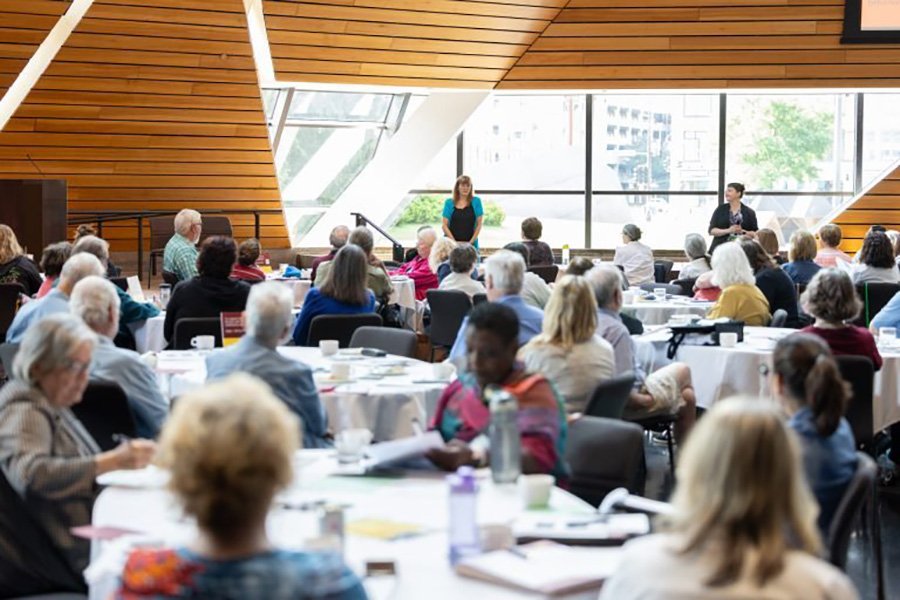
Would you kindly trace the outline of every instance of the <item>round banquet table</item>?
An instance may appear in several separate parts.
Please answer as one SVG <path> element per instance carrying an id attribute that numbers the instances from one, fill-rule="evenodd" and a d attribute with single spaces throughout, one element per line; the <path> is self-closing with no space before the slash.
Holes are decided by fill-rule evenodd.
<path id="1" fill-rule="evenodd" d="M 430 417 L 434 414 L 440 396 L 449 381 L 434 379 L 431 363 L 396 356 L 378 357 L 364 357 L 347 349 L 332 357 L 323 357 L 319 349 L 310 347 L 278 347 L 279 353 L 293 360 L 305 363 L 313 369 L 320 397 L 328 417 L 329 428 L 334 432 L 354 428 L 366 428 L 372 431 L 375 441 L 391 440 L 410 436 L 426 426 Z M 158 354 L 157 371 L 162 392 L 170 399 L 202 386 L 206 379 L 205 362 L 206 353 L 194 351 L 165 351 Z M 347 362 L 352 368 L 349 382 L 337 384 L 329 380 L 331 366 L 334 361 Z M 383 369 L 395 365 L 404 365 L 403 374 L 378 377 L 372 373 L 372 369 Z"/>
<path id="2" fill-rule="evenodd" d="M 649 326 L 666 324 L 673 315 L 688 314 L 704 317 L 714 303 L 706 301 L 696 301 L 686 297 L 677 297 L 663 301 L 639 300 L 635 302 L 623 305 L 621 312 L 638 319 L 645 325 Z"/>

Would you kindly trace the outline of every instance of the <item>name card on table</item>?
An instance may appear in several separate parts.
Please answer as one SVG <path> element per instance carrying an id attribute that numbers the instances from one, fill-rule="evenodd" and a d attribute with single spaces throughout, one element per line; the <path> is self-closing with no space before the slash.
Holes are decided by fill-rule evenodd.
<path id="1" fill-rule="evenodd" d="M 243 314 L 242 312 L 221 312 L 220 317 L 221 331 L 223 346 L 227 347 L 238 342 L 240 338 L 244 335 L 246 331 Z"/>

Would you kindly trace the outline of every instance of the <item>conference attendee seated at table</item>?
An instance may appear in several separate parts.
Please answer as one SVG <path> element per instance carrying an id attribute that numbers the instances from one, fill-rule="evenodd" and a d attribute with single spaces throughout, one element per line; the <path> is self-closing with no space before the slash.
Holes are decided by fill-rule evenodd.
<path id="1" fill-rule="evenodd" d="M 652 249 L 639 241 L 642 236 L 642 231 L 635 224 L 628 224 L 623 227 L 622 234 L 623 245 L 616 247 L 613 264 L 622 267 L 627 280 L 632 287 L 655 281 L 654 259 Z"/>
<path id="2" fill-rule="evenodd" d="M 525 263 L 520 254 L 507 250 L 501 250 L 491 255 L 484 263 L 485 287 L 488 301 L 509 307 L 518 317 L 518 336 L 519 346 L 523 346 L 542 331 L 543 321 L 543 312 L 525 302 L 521 295 L 525 269 Z M 464 368 L 465 364 L 468 316 L 463 321 L 449 356 L 450 360 Z"/>
<path id="3" fill-rule="evenodd" d="M 358 246 L 349 243 L 338 251 L 330 267 L 330 272 L 322 286 L 312 288 L 305 298 L 301 311 L 297 317 L 293 331 L 292 338 L 296 346 L 307 346 L 311 322 L 316 316 L 325 315 L 354 314 L 373 313 L 375 309 L 375 298 L 373 292 L 367 288 L 368 276 L 368 263 L 365 252 Z"/>
<path id="4" fill-rule="evenodd" d="M 439 283 L 451 272 L 449 262 L 449 258 L 451 251 L 459 245 L 457 242 L 450 238 L 445 237 L 438 238 L 432 247 L 429 257 L 429 265 L 431 269 L 437 276 Z"/>
<path id="5" fill-rule="evenodd" d="M 852 262 L 852 257 L 843 252 L 838 248 L 842 239 L 842 230 L 837 224 L 827 224 L 819 230 L 818 235 L 820 242 L 820 246 L 814 260 L 822 268 L 837 267 L 839 262 L 848 264 Z"/>
<path id="6" fill-rule="evenodd" d="M 261 380 L 240 373 L 185 395 L 176 405 L 161 435 L 158 463 L 171 473 L 168 487 L 186 515 L 196 524 L 196 533 L 186 545 L 170 548 L 151 547 L 132 550 L 126 562 L 115 598 L 122 600 L 142 598 L 213 598 L 341 600 L 364 600 L 367 596 L 358 578 L 346 567 L 338 554 L 276 549 L 267 537 L 266 519 L 276 494 L 287 488 L 294 478 L 293 461 L 299 438 L 298 421 Z"/>
<path id="7" fill-rule="evenodd" d="M 60 274 L 63 266 L 70 256 L 72 249 L 72 244 L 64 241 L 48 245 L 44 250 L 41 257 L 40 266 L 44 276 L 44 280 L 34 298 L 42 298 L 46 295 L 53 289 Z"/>
<path id="8" fill-rule="evenodd" d="M 75 236 L 72 244 L 76 246 L 82 238 L 89 236 L 100 237 L 96 228 L 89 224 L 82 224 L 77 227 Z M 113 278 L 121 276 L 121 268 L 115 265 L 111 260 L 107 260 L 107 278 Z"/>
<path id="9" fill-rule="evenodd" d="M 746 255 L 754 275 L 756 285 L 766 298 L 771 314 L 780 309 L 787 313 L 786 327 L 795 328 L 800 326 L 797 287 L 784 270 L 776 265 L 758 242 L 754 240 L 745 238 L 737 242 Z"/>
<path id="10" fill-rule="evenodd" d="M 697 426 L 681 452 L 677 469 L 677 482 L 672 501 L 674 512 L 658 524 L 662 532 L 634 539 L 625 545 L 619 566 L 603 585 L 600 600 L 658 600 L 677 598 L 732 600 L 745 599 L 803 599 L 854 600 L 858 597 L 848 577 L 820 558 L 822 545 L 815 521 L 818 510 L 802 473 L 799 444 L 783 422 L 777 406 L 756 398 L 726 400 L 715 404 Z"/>
<path id="11" fill-rule="evenodd" d="M 713 302 L 717 301 L 721 293 L 721 289 L 714 281 L 714 272 L 710 270 L 698 276 L 693 288 L 695 300 L 700 300 Z M 709 264 L 712 265 L 711 259 Z"/>
<path id="12" fill-rule="evenodd" d="M 119 312 L 120 302 L 115 285 L 102 277 L 90 276 L 79 281 L 74 287 L 69 304 L 71 312 L 97 334 L 97 341 L 94 350 L 89 374 L 91 379 L 117 383 L 125 393 L 135 419 L 136 431 L 139 437 L 151 439 L 157 436 L 169 409 L 169 404 L 161 393 L 155 372 L 132 350 L 116 347 L 113 341 L 119 330 Z"/>
<path id="13" fill-rule="evenodd" d="M 415 285 L 416 300 L 425 300 L 427 291 L 431 289 L 437 289 L 439 284 L 437 276 L 428 263 L 432 247 L 437 239 L 437 235 L 433 227 L 421 227 L 417 233 L 416 256 L 396 269 L 390 271 L 390 275 L 404 275 L 410 277 Z"/>
<path id="14" fill-rule="evenodd" d="M 803 463 L 807 481 L 819 505 L 818 526 L 823 535 L 828 533 L 832 518 L 857 467 L 856 445 L 851 427 L 843 416 L 851 393 L 827 345 L 817 336 L 799 333 L 778 340 L 772 359 L 773 368 L 770 381 L 773 396 L 777 398 L 790 416 L 788 424 L 797 434 L 803 450 Z"/>
<path id="15" fill-rule="evenodd" d="M 22 286 L 23 292 L 27 296 L 34 296 L 39 290 L 42 284 L 42 279 L 37 267 L 32 260 L 27 257 L 18 242 L 16 235 L 9 226 L 0 224 L 0 283 L 17 283 Z"/>
<path id="16" fill-rule="evenodd" d="M 315 282 L 318 274 L 318 270 L 321 265 L 334 259 L 335 255 L 343 246 L 347 244 L 348 238 L 350 234 L 350 228 L 344 225 L 338 225 L 331 230 L 329 237 L 329 241 L 331 248 L 328 254 L 318 257 L 312 261 L 311 280 Z"/>
<path id="17" fill-rule="evenodd" d="M 748 259 L 738 242 L 726 242 L 718 247 L 712 257 L 713 274 L 712 281 L 715 286 L 721 289 L 720 295 L 706 316 L 711 319 L 725 317 L 743 322 L 750 326 L 766 326 L 771 318 L 768 301 L 757 285 Z"/>
<path id="18" fill-rule="evenodd" d="M 375 294 L 376 300 L 382 303 L 387 302 L 393 291 L 393 286 L 384 264 L 373 254 L 374 244 L 374 239 L 370 230 L 364 226 L 359 226 L 351 231 L 348 242 L 357 246 L 366 253 L 367 261 L 367 286 Z M 333 260 L 320 265 L 316 276 L 315 285 L 321 288 L 329 274 L 333 265 Z"/>
<path id="19" fill-rule="evenodd" d="M 522 221 L 521 228 L 522 239 L 529 252 L 531 266 L 549 266 L 554 264 L 554 260 L 551 248 L 546 242 L 540 241 L 542 233 L 542 224 L 540 220 L 534 217 L 529 217 Z"/>
<path id="20" fill-rule="evenodd" d="M 504 245 L 504 250 L 515 252 L 521 256 L 525 264 L 526 269 L 523 275 L 523 281 L 521 295 L 524 301 L 528 304 L 538 309 L 543 310 L 550 298 L 551 289 L 547 283 L 537 274 L 526 270 L 531 265 L 530 256 L 528 248 L 522 242 L 512 242 Z"/>
<path id="21" fill-rule="evenodd" d="M 164 337 L 170 344 L 174 338 L 175 325 L 180 318 L 203 318 L 220 317 L 222 312 L 242 312 L 245 308 L 250 287 L 246 282 L 230 280 L 230 274 L 237 257 L 237 248 L 233 238 L 222 236 L 212 236 L 203 241 L 197 261 L 198 276 L 176 285 L 167 306 L 164 324 Z"/>
<path id="22" fill-rule="evenodd" d="M 202 229 L 202 219 L 200 213 L 191 209 L 183 209 L 174 217 L 174 234 L 167 243 L 164 249 L 163 260 L 163 270 L 173 274 L 179 282 L 188 280 L 198 275 L 197 261 L 199 253 L 196 246 L 199 240 Z"/>
<path id="23" fill-rule="evenodd" d="M 57 286 L 44 297 L 38 300 L 34 300 L 22 306 L 16 314 L 7 332 L 6 343 L 20 343 L 23 337 L 31 326 L 49 315 L 59 313 L 69 313 L 69 297 L 76 283 L 87 276 L 104 276 L 105 268 L 95 256 L 88 254 L 79 254 L 69 258 L 64 265 L 59 278 Z"/>
<path id="24" fill-rule="evenodd" d="M 780 252 L 780 243 L 776 234 L 772 229 L 765 228 L 758 231 L 755 239 L 759 243 L 775 264 L 780 266 L 786 262 Z"/>
<path id="25" fill-rule="evenodd" d="M 887 229 L 883 225 L 877 224 L 871 225 L 864 238 L 873 233 L 880 233 L 887 234 Z M 862 246 L 854 255 L 852 260 L 853 264 L 857 264 L 860 262 L 862 251 Z"/>
<path id="26" fill-rule="evenodd" d="M 565 275 L 578 276 L 582 276 L 593 268 L 594 264 L 591 259 L 584 257 L 573 257 L 570 261 L 565 270 Z"/>
<path id="27" fill-rule="evenodd" d="M 887 235 L 882 232 L 877 231 L 868 233 L 865 238 L 860 253 L 860 262 L 852 267 L 852 277 L 854 284 L 871 283 L 900 283 L 900 272 L 895 261 L 894 250 Z"/>
<path id="28" fill-rule="evenodd" d="M 862 305 L 848 274 L 838 269 L 823 269 L 814 277 L 801 297 L 801 302 L 805 311 L 815 319 L 814 325 L 803 328 L 803 332 L 811 333 L 823 338 L 835 355 L 857 355 L 866 357 L 872 360 L 875 370 L 879 370 L 883 362 L 872 334 L 865 328 L 845 323 L 859 316 Z"/>
<path id="29" fill-rule="evenodd" d="M 489 386 L 499 386 L 515 397 L 518 408 L 517 422 L 521 441 L 521 465 L 523 473 L 549 473 L 560 479 L 566 478 L 565 447 L 567 429 L 563 399 L 559 397 L 554 387 L 544 375 L 531 373 L 516 358 L 520 340 L 519 321 L 514 309 L 499 303 L 483 303 L 473 308 L 465 323 L 466 353 L 467 370 L 443 392 L 430 426 L 439 432 L 447 444 L 443 448 L 431 450 L 426 456 L 440 468 L 452 471 L 463 465 L 487 466 L 489 459 L 486 442 L 490 421 L 490 410 L 482 392 Z"/>
<path id="30" fill-rule="evenodd" d="M 622 285 L 622 275 L 618 268 L 608 265 L 598 265 L 585 276 L 593 289 L 598 308 L 596 334 L 606 340 L 613 347 L 615 363 L 615 376 L 631 372 L 635 378 L 635 383 L 624 412 L 624 417 L 634 419 L 667 414 L 676 415 L 675 434 L 677 440 L 683 441 L 694 424 L 696 416 L 696 401 L 691 379 L 690 369 L 686 364 L 677 362 L 647 374 L 637 355 L 635 343 L 619 314 L 623 304 Z"/>
<path id="31" fill-rule="evenodd" d="M 309 366 L 299 361 L 288 359 L 276 350 L 279 345 L 289 339 L 293 322 L 293 295 L 290 289 L 276 282 L 265 282 L 252 287 L 248 299 L 245 314 L 246 334 L 233 346 L 215 351 L 206 358 L 207 381 L 222 379 L 236 372 L 248 373 L 267 383 L 274 393 L 301 420 L 303 448 L 331 447 L 331 443 L 328 439 L 325 413 Z"/>
<path id="32" fill-rule="evenodd" d="M 711 258 L 707 251 L 707 247 L 706 240 L 700 234 L 692 233 L 685 236 L 684 251 L 689 262 L 681 268 L 678 277 L 680 279 L 697 279 L 701 274 L 711 271 Z"/>
<path id="33" fill-rule="evenodd" d="M 542 332 L 520 349 L 518 355 L 528 372 L 541 374 L 554 383 L 558 392 L 563 396 L 567 413 L 583 412 L 593 391 L 599 383 L 612 377 L 615 370 L 615 356 L 611 344 L 597 334 L 597 306 L 592 287 L 584 277 L 565 275 L 555 286 L 545 311 Z"/>
<path id="34" fill-rule="evenodd" d="M 821 268 L 814 260 L 817 254 L 815 237 L 809 232 L 804 230 L 798 230 L 790 237 L 789 260 L 782 268 L 790 277 L 795 284 L 806 285 Z"/>
<path id="35" fill-rule="evenodd" d="M 476 294 L 485 294 L 486 290 L 482 283 L 472 278 L 472 275 L 478 256 L 473 246 L 465 245 L 453 249 L 450 254 L 449 263 L 452 272 L 442 280 L 439 287 L 440 290 L 457 290 L 465 292 L 471 298 Z"/>
<path id="36" fill-rule="evenodd" d="M 263 281 L 266 279 L 266 275 L 256 264 L 261 252 L 261 245 L 257 239 L 251 238 L 240 243 L 238 247 L 238 256 L 237 261 L 233 267 L 230 276 L 233 279 L 245 281 L 252 283 Z"/>
<path id="37" fill-rule="evenodd" d="M 0 468 L 13 489 L 23 500 L 31 515 L 46 532 L 74 570 L 81 573 L 89 561 L 90 541 L 72 536 L 70 528 L 90 524 L 93 503 L 98 490 L 95 477 L 113 470 L 143 468 L 151 460 L 155 447 L 152 441 L 138 440 L 126 441 L 113 450 L 101 452 L 95 441 L 69 408 L 80 402 L 88 382 L 88 375 L 97 336 L 76 317 L 67 313 L 48 315 L 28 330 L 14 359 L 11 380 L 0 389 Z"/>

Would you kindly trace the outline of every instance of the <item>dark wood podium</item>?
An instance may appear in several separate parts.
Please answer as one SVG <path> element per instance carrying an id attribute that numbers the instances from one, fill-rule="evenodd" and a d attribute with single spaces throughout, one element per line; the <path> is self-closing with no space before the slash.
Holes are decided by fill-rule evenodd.
<path id="1" fill-rule="evenodd" d="M 26 252 L 35 256 L 35 260 L 39 260 L 43 248 L 52 243 L 67 239 L 67 182 L 63 180 L 26 180 L 0 179 L 0 222 L 9 226 L 14 230 L 19 242 Z"/>

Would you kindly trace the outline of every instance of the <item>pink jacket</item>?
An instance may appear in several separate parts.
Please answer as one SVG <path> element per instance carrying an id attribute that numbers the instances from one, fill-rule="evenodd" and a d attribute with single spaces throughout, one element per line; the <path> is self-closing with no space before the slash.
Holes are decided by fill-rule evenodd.
<path id="1" fill-rule="evenodd" d="M 414 259 L 402 265 L 398 268 L 390 272 L 391 275 L 405 275 L 410 277 L 414 281 L 415 287 L 415 295 L 417 300 L 425 300 L 427 291 L 431 289 L 437 289 L 439 285 L 438 277 L 430 268 L 428 259 L 417 256 Z"/>

